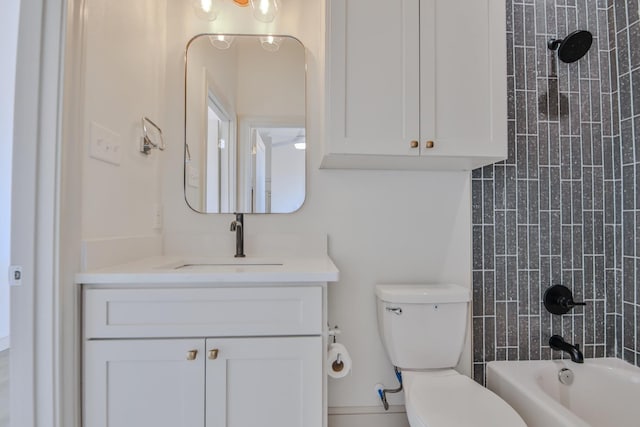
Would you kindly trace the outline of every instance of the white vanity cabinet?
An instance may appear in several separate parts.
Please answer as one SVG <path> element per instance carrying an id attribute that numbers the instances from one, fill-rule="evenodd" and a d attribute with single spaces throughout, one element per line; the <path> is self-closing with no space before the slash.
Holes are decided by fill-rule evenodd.
<path id="1" fill-rule="evenodd" d="M 296 286 L 246 286 L 233 284 L 233 287 L 153 286 L 127 287 L 83 286 L 84 344 L 84 427 L 248 427 L 252 426 L 293 427 L 322 427 L 326 421 L 323 390 L 324 378 L 323 372 L 324 344 L 323 332 L 324 310 L 324 284 Z"/>
<path id="2" fill-rule="evenodd" d="M 382 0 L 327 0 L 327 41 L 326 64 L 327 130 L 322 168 L 432 169 L 468 170 L 507 158 L 505 0 L 400 0 L 393 2 Z"/>

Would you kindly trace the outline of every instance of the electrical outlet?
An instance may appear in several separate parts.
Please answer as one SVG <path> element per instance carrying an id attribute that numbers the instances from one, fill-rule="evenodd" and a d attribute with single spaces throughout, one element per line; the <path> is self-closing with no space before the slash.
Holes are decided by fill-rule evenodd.
<path id="1" fill-rule="evenodd" d="M 120 165 L 122 160 L 121 145 L 121 140 L 120 135 L 94 122 L 91 122 L 89 156 L 96 159 L 115 165 Z"/>

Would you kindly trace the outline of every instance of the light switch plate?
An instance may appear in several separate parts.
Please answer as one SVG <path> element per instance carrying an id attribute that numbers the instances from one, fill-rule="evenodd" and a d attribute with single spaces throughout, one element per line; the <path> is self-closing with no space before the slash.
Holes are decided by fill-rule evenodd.
<path id="1" fill-rule="evenodd" d="M 89 156 L 96 159 L 115 165 L 120 165 L 122 160 L 121 138 L 118 134 L 94 122 L 91 122 L 90 137 Z"/>

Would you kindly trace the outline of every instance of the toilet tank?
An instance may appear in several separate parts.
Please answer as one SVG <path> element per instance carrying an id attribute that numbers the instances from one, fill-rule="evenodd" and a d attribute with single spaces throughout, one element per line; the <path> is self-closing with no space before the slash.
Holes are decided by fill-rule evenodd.
<path id="1" fill-rule="evenodd" d="M 468 309 L 470 299 L 470 291 L 462 286 L 450 284 L 422 285 L 376 285 L 378 321 L 379 332 L 388 355 L 393 365 L 403 369 L 438 369 L 455 367 L 462 353 L 466 332 Z"/>

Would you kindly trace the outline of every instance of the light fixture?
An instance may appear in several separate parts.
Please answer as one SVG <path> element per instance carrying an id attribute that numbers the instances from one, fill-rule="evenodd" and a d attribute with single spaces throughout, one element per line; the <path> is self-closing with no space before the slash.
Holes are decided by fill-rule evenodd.
<path id="1" fill-rule="evenodd" d="M 277 37 L 273 36 L 269 35 L 271 36 L 264 36 L 260 37 L 260 42 L 263 48 L 268 51 L 271 52 L 275 52 L 279 50 L 281 44 L 283 39 L 282 37 Z"/>
<path id="2" fill-rule="evenodd" d="M 279 7 L 278 0 L 232 0 L 237 6 L 244 7 L 248 6 L 250 4 L 255 18 L 262 22 L 269 23 L 273 21 L 277 15 Z M 217 18 L 219 10 L 219 4 L 224 0 L 191 0 L 195 13 L 199 18 L 210 21 L 213 21 Z"/>
<path id="3" fill-rule="evenodd" d="M 194 9 L 196 16 L 202 19 L 210 21 L 214 21 L 217 17 L 218 13 L 218 8 L 217 4 L 219 0 L 192 0 L 192 5 Z"/>
<path id="4" fill-rule="evenodd" d="M 210 41 L 214 47 L 219 49 L 224 50 L 228 49 L 232 44 L 235 38 L 234 36 L 218 34 L 219 35 L 213 35 L 209 36 Z"/>
<path id="5" fill-rule="evenodd" d="M 278 0 L 251 0 L 251 4 L 255 18 L 262 22 L 268 23 L 274 20 L 278 12 Z"/>
<path id="6" fill-rule="evenodd" d="M 298 143 L 294 143 L 294 145 L 295 149 L 300 150 L 305 150 L 306 148 L 306 142 L 296 142 Z"/>

